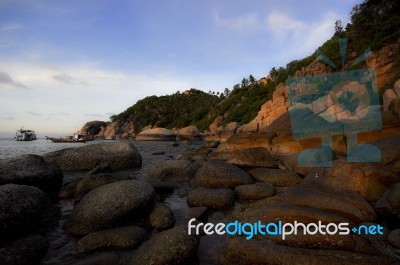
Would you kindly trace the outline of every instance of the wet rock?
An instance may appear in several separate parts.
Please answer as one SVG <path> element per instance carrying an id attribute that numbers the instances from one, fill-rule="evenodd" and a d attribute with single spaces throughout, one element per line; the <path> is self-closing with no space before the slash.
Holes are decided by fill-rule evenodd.
<path id="1" fill-rule="evenodd" d="M 155 181 L 160 181 L 181 182 L 186 182 L 193 178 L 197 170 L 198 166 L 186 160 L 167 160 L 155 165 L 150 166 L 148 173 L 150 180 Z"/>
<path id="2" fill-rule="evenodd" d="M 179 226 L 162 232 L 143 244 L 127 264 L 130 265 L 176 265 L 185 264 L 196 252 L 199 245 L 199 240 L 197 236 L 193 235 L 188 235 L 186 227 Z"/>
<path id="3" fill-rule="evenodd" d="M 220 141 L 213 141 L 209 142 L 206 142 L 204 145 L 204 147 L 209 148 L 216 148 L 220 145 Z"/>
<path id="4" fill-rule="evenodd" d="M 176 134 L 172 131 L 168 129 L 162 128 L 156 128 L 154 129 L 149 129 L 141 131 L 136 137 L 137 142 L 138 141 L 175 141 L 176 137 Z"/>
<path id="5" fill-rule="evenodd" d="M 255 183 L 257 184 L 240 185 L 235 188 L 235 192 L 237 196 L 238 197 L 243 200 L 257 200 L 272 196 L 275 194 L 275 189 L 273 185 L 269 183 Z"/>
<path id="6" fill-rule="evenodd" d="M 312 185 L 296 185 L 288 188 L 285 193 L 284 202 L 291 205 L 304 206 L 319 209 L 323 209 L 332 211 L 356 223 L 367 222 L 373 221 L 377 219 L 375 212 L 370 204 L 361 196 L 357 194 L 334 189 L 320 185 Z"/>
<path id="7" fill-rule="evenodd" d="M 229 137 L 224 143 L 220 144 L 216 151 L 216 152 L 221 153 L 230 153 L 238 151 L 236 150 L 241 150 L 254 147 L 260 147 L 267 148 L 271 145 L 273 140 L 277 135 L 273 132 L 268 132 L 264 133 L 254 133 L 250 134 L 244 133 L 236 134 Z"/>
<path id="8" fill-rule="evenodd" d="M 75 202 L 79 202 L 86 194 L 95 189 L 101 186 L 112 183 L 125 180 L 131 180 L 136 178 L 134 176 L 126 175 L 119 175 L 108 173 L 99 173 L 101 174 L 87 176 L 80 180 L 76 187 L 74 195 Z"/>
<path id="9" fill-rule="evenodd" d="M 170 194 L 174 192 L 175 188 L 179 188 L 179 184 L 173 182 L 155 181 L 151 181 L 151 185 L 152 184 L 154 188 L 156 193 L 161 194 Z"/>
<path id="10" fill-rule="evenodd" d="M 391 215 L 398 219 L 400 219 L 400 183 L 396 183 L 387 190 L 384 193 L 380 199 L 376 202 L 375 207 L 376 210 L 381 213 Z"/>
<path id="11" fill-rule="evenodd" d="M 172 210 L 162 203 L 156 203 L 154 207 L 150 213 L 149 216 L 150 225 L 154 228 L 160 231 L 165 230 L 172 227 L 175 223 L 175 219 Z"/>
<path id="12" fill-rule="evenodd" d="M 45 162 L 42 156 L 28 154 L 8 159 L 0 160 L 0 185 L 9 184 L 16 184 L 34 186 L 47 193 L 53 194 L 57 194 L 62 186 L 63 178 L 63 173 L 59 167 L 53 163 Z"/>
<path id="13" fill-rule="evenodd" d="M 65 184 L 64 183 L 58 195 L 58 198 L 63 199 L 69 198 L 73 198 L 74 196 L 76 187 L 81 180 L 83 178 L 80 178 L 66 183 Z"/>
<path id="14" fill-rule="evenodd" d="M 215 160 L 211 160 L 206 162 L 200 167 L 196 173 L 195 178 L 196 185 L 203 187 L 212 188 L 233 188 L 239 185 L 250 184 L 254 182 L 250 176 L 246 172 L 239 168 L 233 165 L 226 163 L 222 161 Z"/>
<path id="15" fill-rule="evenodd" d="M 205 206 L 211 209 L 223 209 L 228 208 L 232 206 L 234 202 L 234 192 L 229 189 L 212 189 L 200 187 L 189 192 L 187 199 L 188 204 L 195 207 L 198 206 Z"/>
<path id="16" fill-rule="evenodd" d="M 240 238 L 232 238 L 223 250 L 220 260 L 221 264 L 226 265 L 230 264 L 243 265 L 265 265 L 276 264 L 295 265 L 300 264 L 317 265 L 321 264 L 328 265 L 335 265 L 339 264 L 344 265 L 387 265 L 391 264 L 390 259 L 345 251 L 331 250 L 315 250 L 289 247 L 276 244 L 272 242 L 253 240 L 247 240 Z"/>
<path id="17" fill-rule="evenodd" d="M 38 264 L 44 256 L 48 250 L 49 244 L 45 237 L 38 235 L 28 235 L 30 236 L 23 237 L 0 248 L 0 264 L 5 265 L 15 265 Z"/>
<path id="18" fill-rule="evenodd" d="M 135 180 L 127 180 L 113 183 L 102 186 L 88 193 L 80 202 L 66 221 L 64 225 L 64 229 L 76 236 L 81 236 L 105 229 L 110 228 L 122 219 L 132 215 L 138 215 L 142 214 L 144 210 L 152 205 L 154 198 L 154 190 L 152 186 L 146 182 Z"/>
<path id="19" fill-rule="evenodd" d="M 100 164 L 104 163 L 108 163 L 113 171 L 118 170 L 134 168 L 142 165 L 142 158 L 140 154 L 132 143 L 127 141 L 119 141 L 117 142 L 113 142 L 93 144 L 80 147 L 63 149 L 58 151 L 48 153 L 44 155 L 45 160 L 49 162 L 53 162 L 59 165 L 62 170 L 77 171 L 84 171 L 91 170 Z"/>
<path id="20" fill-rule="evenodd" d="M 151 154 L 153 155 L 165 155 L 165 152 L 163 151 L 159 151 L 161 152 L 155 152 Z"/>
<path id="21" fill-rule="evenodd" d="M 35 187 L 22 185 L 8 184 L 0 186 L 0 241 L 6 241 L 29 233 L 42 232 L 46 230 L 51 220 L 51 210 L 52 208 L 51 203 L 47 195 L 39 189 Z"/>
<path id="22" fill-rule="evenodd" d="M 125 250 L 133 248 L 138 245 L 142 242 L 147 238 L 147 232 L 142 228 L 134 226 L 127 226 L 125 227 L 120 227 L 112 229 L 105 230 L 97 232 L 87 235 L 82 238 L 76 243 L 75 248 L 78 253 L 84 253 L 96 251 L 101 250 Z"/>
<path id="23" fill-rule="evenodd" d="M 103 163 L 93 168 L 89 173 L 88 171 L 87 175 L 94 175 L 102 173 L 111 173 L 113 172 L 111 166 L 107 163 Z"/>
<path id="24" fill-rule="evenodd" d="M 388 187 L 399 181 L 399 176 L 391 172 L 387 171 L 381 165 L 374 163 L 349 163 L 344 160 L 336 160 L 331 168 L 323 168 L 315 169 L 307 175 L 303 182 L 318 183 L 338 189 L 359 194 L 369 201 L 375 201 L 379 199 Z"/>
<path id="25" fill-rule="evenodd" d="M 284 187 L 294 185 L 300 183 L 301 179 L 296 173 L 290 170 L 284 169 L 262 168 L 256 168 L 249 171 L 247 172 L 257 181 L 262 182 L 271 183 L 276 187 Z"/>
<path id="26" fill-rule="evenodd" d="M 267 149 L 260 147 L 254 147 L 252 148 L 248 148 L 234 152 L 229 155 L 228 163 L 233 164 L 244 167 L 270 167 L 274 168 L 279 166 L 277 162 Z"/>
<path id="27" fill-rule="evenodd" d="M 197 220 L 202 220 L 206 219 L 207 215 L 208 208 L 204 206 L 198 206 L 200 207 L 195 207 L 189 208 L 186 214 L 185 213 L 185 218 L 186 220 L 190 220 L 190 219 L 194 218 Z"/>
<path id="28" fill-rule="evenodd" d="M 391 231 L 388 236 L 388 240 L 390 244 L 394 247 L 398 249 L 400 249 L 400 229 L 396 229 L 396 230 Z"/>

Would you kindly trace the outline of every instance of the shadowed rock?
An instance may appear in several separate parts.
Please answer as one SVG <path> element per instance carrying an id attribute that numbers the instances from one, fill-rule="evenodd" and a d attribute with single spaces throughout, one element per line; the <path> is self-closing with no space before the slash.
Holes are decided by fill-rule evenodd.
<path id="1" fill-rule="evenodd" d="M 234 201 L 234 192 L 229 189 L 210 189 L 201 187 L 193 190 L 189 192 L 187 199 L 188 204 L 195 207 L 198 206 L 205 206 L 211 209 L 223 209 L 228 208 L 233 205 Z"/>

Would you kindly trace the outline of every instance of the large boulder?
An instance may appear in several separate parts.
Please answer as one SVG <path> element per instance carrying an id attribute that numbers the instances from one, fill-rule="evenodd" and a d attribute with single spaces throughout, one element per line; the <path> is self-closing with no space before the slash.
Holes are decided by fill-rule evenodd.
<path id="1" fill-rule="evenodd" d="M 160 231 L 165 230 L 172 227 L 175 223 L 175 219 L 172 210 L 162 203 L 156 203 L 154 207 L 148 216 L 150 225 L 154 228 Z"/>
<path id="2" fill-rule="evenodd" d="M 0 185 L 12 183 L 37 187 L 47 193 L 56 194 L 58 193 L 62 185 L 63 179 L 63 173 L 59 167 L 53 163 L 49 163 L 44 161 L 43 157 L 36 155 L 29 154 L 7 159 L 0 160 Z"/>
<path id="3" fill-rule="evenodd" d="M 251 147 L 253 148 L 248 148 L 234 152 L 229 155 L 228 163 L 233 164 L 244 167 L 269 167 L 274 168 L 279 166 L 277 162 L 268 150 L 262 147 Z"/>
<path id="4" fill-rule="evenodd" d="M 142 158 L 140 154 L 132 143 L 127 141 L 119 141 L 117 142 L 93 144 L 76 148 L 70 148 L 48 153 L 44 155 L 45 160 L 49 162 L 53 162 L 59 165 L 62 170 L 78 171 L 91 170 L 100 164 L 107 162 L 114 171 L 118 170 L 134 168 L 142 165 Z"/>
<path id="5" fill-rule="evenodd" d="M 376 215 L 371 205 L 361 196 L 357 194 L 334 189 L 320 185 L 296 185 L 288 188 L 285 193 L 284 202 L 294 205 L 329 210 L 338 214 L 356 223 L 376 221 Z"/>
<path id="6" fill-rule="evenodd" d="M 396 229 L 392 231 L 391 231 L 388 236 L 388 240 L 391 245 L 396 248 L 400 250 L 400 229 Z"/>
<path id="7" fill-rule="evenodd" d="M 356 193 L 361 195 L 369 201 L 375 201 L 379 199 L 388 187 L 399 181 L 399 176 L 387 170 L 377 163 L 349 163 L 344 160 L 335 160 L 331 168 L 321 168 L 311 171 L 303 181 L 306 183 L 319 183 L 333 188 Z"/>
<path id="8" fill-rule="evenodd" d="M 398 219 L 400 219 L 400 182 L 392 186 L 387 190 L 384 193 L 381 198 L 377 201 L 375 205 L 375 209 L 380 212 L 384 214 L 392 215 Z"/>
<path id="9" fill-rule="evenodd" d="M 82 127 L 78 132 L 78 133 L 83 134 L 92 135 L 96 135 L 104 128 L 108 125 L 108 123 L 103 121 L 92 121 L 85 123 Z"/>
<path id="10" fill-rule="evenodd" d="M 120 227 L 112 229 L 105 230 L 97 232 L 87 235 L 82 238 L 76 243 L 75 248 L 78 253 L 83 253 L 95 251 L 100 250 L 125 250 L 130 249 L 138 245 L 147 238 L 147 232 L 142 228 L 134 226 L 128 226 L 124 227 Z"/>
<path id="11" fill-rule="evenodd" d="M 254 183 L 252 179 L 246 172 L 239 168 L 233 165 L 226 163 L 222 161 L 214 160 L 210 160 L 210 161 L 203 163 L 196 173 L 195 177 L 195 181 L 196 185 L 203 187 L 212 188 L 233 188 L 239 185 L 249 184 Z"/>
<path id="12" fill-rule="evenodd" d="M 49 243 L 46 238 L 40 235 L 28 235 L 30 236 L 23 237 L 0 248 L 0 264 L 5 265 L 24 265 L 29 264 L 31 265 L 38 264 L 45 255 L 49 247 Z"/>
<path id="13" fill-rule="evenodd" d="M 201 136 L 200 132 L 196 126 L 190 126 L 183 128 L 179 130 L 178 130 L 177 134 L 179 135 L 180 139 L 181 139 L 200 138 Z"/>
<path id="14" fill-rule="evenodd" d="M 275 195 L 275 189 L 273 185 L 269 183 L 257 183 L 255 184 L 250 184 L 237 186 L 235 189 L 236 196 L 243 200 L 258 200 Z"/>
<path id="15" fill-rule="evenodd" d="M 143 213 L 145 209 L 151 206 L 154 200 L 154 190 L 152 186 L 146 182 L 135 180 L 126 180 L 105 185 L 91 191 L 83 198 L 66 221 L 64 227 L 66 230 L 76 236 L 82 236 L 91 233 L 110 228 L 118 222 L 132 215 L 139 215 Z"/>
<path id="16" fill-rule="evenodd" d="M 47 195 L 42 191 L 36 187 L 12 184 L 8 184 L 0 186 L 0 242 L 9 240 L 29 233 L 42 232 L 46 230 L 51 220 L 50 208 L 52 209 L 51 203 Z"/>
<path id="17" fill-rule="evenodd" d="M 211 209 L 225 209 L 231 207 L 234 203 L 234 192 L 229 189 L 212 189 L 204 188 L 200 187 L 189 192 L 187 199 L 188 205 L 194 207 L 201 206 L 205 206 Z"/>
<path id="18" fill-rule="evenodd" d="M 269 241 L 247 240 L 240 238 L 231 238 L 225 247 L 220 258 L 221 265 L 228 265 L 232 264 L 241 265 L 268 265 L 272 264 L 276 265 L 280 264 L 291 265 L 303 264 L 314 265 L 324 264 L 325 265 L 335 265 L 339 264 L 344 265 L 387 265 L 392 264 L 390 259 L 346 251 L 330 250 L 316 250 L 301 248 L 296 248 L 279 245 Z"/>
<path id="19" fill-rule="evenodd" d="M 85 177 L 81 180 L 79 182 L 76 186 L 75 190 L 74 195 L 75 202 L 79 202 L 83 197 L 84 196 L 91 191 L 101 186 L 112 183 L 125 180 L 131 180 L 136 178 L 134 176 L 123 174 L 125 175 L 121 175 L 106 173 L 102 173 L 100 174 L 94 175 L 90 175 Z"/>
<path id="20" fill-rule="evenodd" d="M 229 153 L 248 148 L 256 147 L 260 147 L 267 148 L 272 144 L 273 140 L 277 135 L 273 132 L 265 132 L 263 133 L 254 133 L 250 134 L 244 133 L 236 134 L 229 137 L 224 143 L 220 144 L 216 151 L 218 153 Z"/>
<path id="21" fill-rule="evenodd" d="M 199 245 L 199 238 L 195 235 L 188 235 L 187 229 L 182 226 L 178 226 L 169 230 L 163 231 L 142 245 L 137 252 L 128 263 L 130 265 L 179 265 L 189 261 L 191 257 L 195 254 Z"/>
<path id="22" fill-rule="evenodd" d="M 157 128 L 153 129 L 149 129 L 141 131 L 136 137 L 137 142 L 138 141 L 175 141 L 176 139 L 176 134 L 171 130 L 163 128 Z"/>
<path id="23" fill-rule="evenodd" d="M 194 164 L 187 160 L 167 160 L 160 163 L 150 166 L 148 173 L 150 180 L 158 181 L 181 182 L 187 182 L 191 180 L 195 174 L 198 168 L 198 166 Z"/>
<path id="24" fill-rule="evenodd" d="M 256 168 L 249 171 L 247 172 L 257 181 L 262 182 L 271 183 L 276 187 L 284 187 L 294 185 L 300 183 L 301 179 L 296 173 L 291 170 L 285 169 L 263 168 Z"/>

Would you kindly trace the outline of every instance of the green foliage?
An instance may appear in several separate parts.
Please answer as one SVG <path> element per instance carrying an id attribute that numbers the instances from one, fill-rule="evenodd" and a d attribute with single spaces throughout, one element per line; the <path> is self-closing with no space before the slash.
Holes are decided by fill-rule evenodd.
<path id="1" fill-rule="evenodd" d="M 158 97 L 154 96 L 147 97 L 141 100 L 123 112 L 110 118 L 114 121 L 132 121 L 136 131 L 140 131 L 145 126 L 149 125 L 168 128 L 181 128 L 190 125 L 196 125 L 201 129 L 205 129 L 212 120 L 208 115 L 208 110 L 216 105 L 221 101 L 220 97 L 203 92 L 192 88 L 188 93 L 176 93 L 172 95 L 162 96 Z"/>

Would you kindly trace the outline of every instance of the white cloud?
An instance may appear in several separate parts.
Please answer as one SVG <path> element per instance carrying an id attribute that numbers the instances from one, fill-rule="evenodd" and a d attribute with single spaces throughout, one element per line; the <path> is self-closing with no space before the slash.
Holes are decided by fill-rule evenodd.
<path id="1" fill-rule="evenodd" d="M 214 22 L 219 26 L 233 29 L 238 30 L 248 29 L 251 28 L 255 28 L 259 25 L 257 17 L 257 15 L 253 13 L 233 19 L 225 19 L 220 17 L 218 13 L 215 13 L 213 17 L 214 18 Z"/>
<path id="2" fill-rule="evenodd" d="M 271 12 L 267 17 L 267 26 L 270 31 L 274 34 L 280 38 L 284 37 L 289 34 L 297 34 L 304 29 L 305 25 L 305 23 L 301 21 L 293 19 L 286 15 L 275 11 L 276 12 Z"/>

